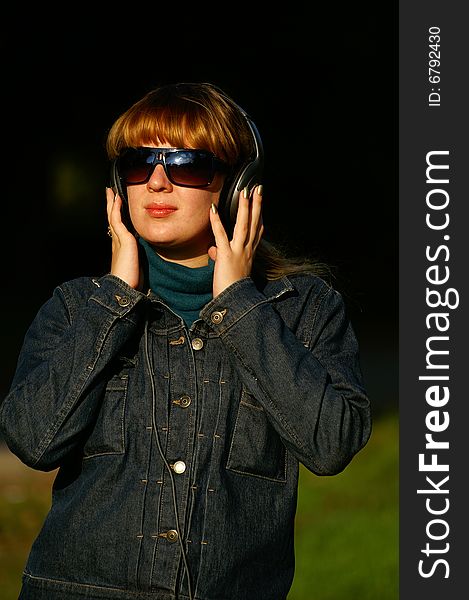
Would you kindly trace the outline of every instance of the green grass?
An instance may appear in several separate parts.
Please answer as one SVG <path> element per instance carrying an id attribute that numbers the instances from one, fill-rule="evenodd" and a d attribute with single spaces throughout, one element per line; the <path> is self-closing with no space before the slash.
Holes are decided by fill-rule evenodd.
<path id="1" fill-rule="evenodd" d="M 25 466 L 13 455 L 7 449 L 1 448 L 0 453 L 0 592 L 1 600 L 17 600 L 21 584 L 21 575 L 30 547 L 40 528 L 50 505 L 51 487 L 55 473 L 44 473 L 35 471 Z"/>
<path id="2" fill-rule="evenodd" d="M 398 415 L 386 415 L 376 421 L 370 441 L 342 473 L 332 477 L 316 477 L 303 468 L 300 472 L 299 501 L 296 523 L 296 575 L 288 600 L 398 600 Z"/>
<path id="3" fill-rule="evenodd" d="M 386 415 L 376 420 L 370 441 L 341 474 L 331 477 L 316 477 L 302 467 L 300 473 L 299 502 L 296 523 L 296 574 L 289 600 L 398 600 L 398 415 Z M 9 452 L 1 451 L 0 456 L 0 578 L 1 600 L 17 600 L 22 572 L 32 542 L 38 533 L 50 504 L 50 489 L 55 473 L 40 473 L 26 467 Z"/>

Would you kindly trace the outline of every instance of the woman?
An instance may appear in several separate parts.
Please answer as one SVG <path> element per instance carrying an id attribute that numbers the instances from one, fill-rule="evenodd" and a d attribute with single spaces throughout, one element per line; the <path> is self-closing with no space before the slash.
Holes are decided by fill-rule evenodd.
<path id="1" fill-rule="evenodd" d="M 299 461 L 319 476 L 341 472 L 370 436 L 369 402 L 362 385 L 356 340 L 339 294 L 314 273 L 314 265 L 287 261 L 262 239 L 262 185 L 250 185 L 239 196 L 235 225 L 225 209 L 235 196 L 233 182 L 247 165 L 261 161 L 254 124 L 228 96 L 211 84 L 170 84 L 150 92 L 116 120 L 108 135 L 107 148 L 113 167 L 115 190 L 107 189 L 107 210 L 112 246 L 111 272 L 97 278 L 83 277 L 61 284 L 39 312 L 27 334 L 10 392 L 0 407 L 0 424 L 8 445 L 28 466 L 46 471 L 60 467 L 53 486 L 53 505 L 33 546 L 24 573 L 21 599 L 59 600 L 85 598 L 128 599 L 279 600 L 287 597 L 294 573 L 293 536 Z"/>

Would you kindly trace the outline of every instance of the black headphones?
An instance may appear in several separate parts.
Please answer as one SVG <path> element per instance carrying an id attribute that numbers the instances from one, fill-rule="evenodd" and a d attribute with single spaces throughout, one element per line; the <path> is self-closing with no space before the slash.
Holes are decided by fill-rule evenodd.
<path id="1" fill-rule="evenodd" d="M 225 227 L 229 232 L 232 232 L 236 220 L 239 197 L 244 188 L 248 188 L 250 195 L 255 186 L 261 183 L 264 163 L 264 154 L 262 141 L 260 135 L 256 126 L 248 114 L 242 108 L 238 106 L 238 108 L 246 120 L 248 126 L 251 133 L 254 150 L 252 156 L 236 169 L 233 173 L 228 175 L 226 179 L 220 195 L 219 204 L 219 210 L 220 216 Z"/>
<path id="2" fill-rule="evenodd" d="M 240 106 L 236 105 L 246 121 L 252 136 L 253 148 L 253 153 L 247 160 L 226 177 L 219 199 L 219 214 L 227 232 L 232 233 L 236 220 L 239 197 L 244 189 L 248 188 L 250 195 L 255 186 L 261 183 L 264 163 L 264 154 L 262 141 L 256 126 L 250 117 Z M 111 186 L 115 193 L 119 194 L 123 201 L 122 218 L 129 230 L 135 233 L 128 211 L 128 199 L 125 186 L 119 176 L 116 157 L 111 164 Z"/>

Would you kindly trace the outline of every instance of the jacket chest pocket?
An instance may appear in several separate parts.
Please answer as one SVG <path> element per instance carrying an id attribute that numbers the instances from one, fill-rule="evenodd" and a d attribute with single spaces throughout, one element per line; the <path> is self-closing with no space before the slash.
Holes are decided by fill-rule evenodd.
<path id="1" fill-rule="evenodd" d="M 286 483 L 286 468 L 287 460 L 286 449 L 280 437 L 269 421 L 265 411 L 255 398 L 247 392 L 243 391 L 239 407 L 227 462 L 227 469 L 239 473 L 266 479 L 281 483 Z"/>
<path id="2" fill-rule="evenodd" d="M 84 458 L 90 458 L 94 456 L 114 454 L 123 454 L 125 451 L 125 412 L 128 384 L 128 374 L 122 373 L 112 377 L 107 384 L 99 413 L 90 434 L 84 447 Z"/>

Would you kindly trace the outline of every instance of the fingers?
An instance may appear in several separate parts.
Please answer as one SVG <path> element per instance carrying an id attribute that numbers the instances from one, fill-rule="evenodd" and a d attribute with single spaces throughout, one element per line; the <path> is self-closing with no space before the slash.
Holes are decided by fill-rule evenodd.
<path id="1" fill-rule="evenodd" d="M 255 251 L 263 233 L 263 228 L 261 215 L 262 193 L 262 188 L 257 186 L 250 201 L 249 194 L 241 194 L 238 207 L 236 223 L 233 232 L 233 236 L 230 241 L 214 204 L 210 212 L 210 220 L 215 240 L 215 246 L 211 246 L 208 250 L 209 256 L 215 263 L 213 282 L 213 292 L 214 298 L 233 283 L 250 275 L 252 267 Z"/>
<path id="2" fill-rule="evenodd" d="M 212 203 L 210 213 L 210 221 L 215 240 L 215 246 L 218 248 L 222 248 L 227 249 L 229 246 L 229 242 L 228 237 L 225 230 L 218 212 L 217 206 Z"/>
<path id="3" fill-rule="evenodd" d="M 262 185 L 257 185 L 254 189 L 250 198 L 248 188 L 244 189 L 239 198 L 236 222 L 233 231 L 232 241 L 229 240 L 218 213 L 216 206 L 212 204 L 212 208 L 210 212 L 210 218 L 215 239 L 216 246 L 227 248 L 229 244 L 233 250 L 242 250 L 243 247 L 250 245 L 255 249 L 259 242 L 264 230 L 262 220 Z"/>
<path id="4" fill-rule="evenodd" d="M 250 199 L 247 187 L 240 196 L 239 201 L 236 222 L 233 231 L 233 235 L 230 242 L 216 207 L 213 203 L 210 212 L 210 220 L 215 240 L 215 246 L 210 248 L 209 255 L 211 250 L 215 258 L 217 250 L 224 252 L 229 250 L 239 254 L 249 247 L 253 251 L 256 249 L 262 237 L 264 230 L 262 219 L 262 186 L 258 184 L 255 188 Z"/>
<path id="5" fill-rule="evenodd" d="M 250 224 L 250 201 L 248 188 L 247 187 L 242 190 L 239 196 L 238 206 L 235 226 L 233 230 L 233 243 L 241 247 L 245 245 L 249 238 Z"/>
<path id="6" fill-rule="evenodd" d="M 139 260 L 138 248 L 136 238 L 131 234 L 123 223 L 121 217 L 122 200 L 119 195 L 114 193 L 110 188 L 106 188 L 107 209 L 107 213 L 109 225 L 109 230 L 112 236 L 112 252 L 110 273 L 118 277 L 124 281 L 130 286 L 136 289 L 141 289 L 143 282 L 143 273 Z"/>
<path id="7" fill-rule="evenodd" d="M 233 241 L 240 246 L 245 246 L 250 245 L 255 249 L 259 242 L 263 232 L 262 215 L 262 196 L 263 190 L 262 185 L 256 185 L 250 198 L 246 188 L 240 196 L 236 223 L 233 234 Z"/>
<path id="8" fill-rule="evenodd" d="M 107 209 L 107 214 L 108 222 L 110 222 L 110 220 L 111 212 L 115 195 L 112 189 L 110 188 L 106 188 Z"/>
<path id="9" fill-rule="evenodd" d="M 250 236 L 248 242 L 255 248 L 256 248 L 262 236 L 264 229 L 262 218 L 262 199 L 263 189 L 262 185 L 257 185 L 254 191 L 251 206 L 251 219 Z"/>
<path id="10" fill-rule="evenodd" d="M 118 194 L 114 192 L 111 188 L 106 188 L 107 208 L 107 215 L 110 226 L 111 224 L 111 220 L 115 220 L 115 216 L 113 215 L 113 211 L 115 207 L 115 202 L 118 196 Z"/>
<path id="11" fill-rule="evenodd" d="M 127 228 L 122 221 L 121 215 L 122 203 L 121 197 L 110 188 L 106 188 L 107 208 L 107 214 L 110 231 L 114 239 L 124 236 L 129 233 Z"/>

